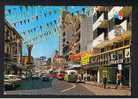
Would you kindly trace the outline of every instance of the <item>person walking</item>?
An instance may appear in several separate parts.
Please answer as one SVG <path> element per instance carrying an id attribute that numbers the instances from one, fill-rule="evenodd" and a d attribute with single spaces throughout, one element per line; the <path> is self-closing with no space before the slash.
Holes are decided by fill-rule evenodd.
<path id="1" fill-rule="evenodd" d="M 82 78 L 80 73 L 79 72 L 78 77 L 79 82 L 81 82 Z"/>
<path id="2" fill-rule="evenodd" d="M 87 81 L 87 73 L 85 71 L 85 74 L 83 76 L 84 81 Z"/>
<path id="3" fill-rule="evenodd" d="M 119 71 L 117 71 L 116 80 L 116 85 L 115 89 L 119 88 L 118 87 L 119 84 L 120 86 L 121 80 L 121 73 L 120 75 Z"/>
<path id="4" fill-rule="evenodd" d="M 104 74 L 103 81 L 103 86 L 105 90 L 106 88 L 107 82 L 107 78 Z"/>

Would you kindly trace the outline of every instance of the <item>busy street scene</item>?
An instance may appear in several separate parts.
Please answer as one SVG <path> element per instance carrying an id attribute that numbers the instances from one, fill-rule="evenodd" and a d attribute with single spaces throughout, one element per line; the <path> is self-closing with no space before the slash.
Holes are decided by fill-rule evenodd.
<path id="1" fill-rule="evenodd" d="M 74 96 L 72 95 L 103 96 L 131 96 L 131 71 L 132 67 L 131 62 L 131 45 L 132 23 L 132 7 L 128 6 L 38 6 L 40 5 L 34 6 L 30 5 L 14 6 L 15 5 L 10 6 L 6 5 L 5 8 L 4 35 L 4 55 L 5 53 L 4 62 L 4 95 L 67 95 Z"/>

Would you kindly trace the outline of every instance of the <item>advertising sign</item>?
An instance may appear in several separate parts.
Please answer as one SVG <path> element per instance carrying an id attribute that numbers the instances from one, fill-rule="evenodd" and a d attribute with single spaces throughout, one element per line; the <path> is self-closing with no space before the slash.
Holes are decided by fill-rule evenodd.
<path id="1" fill-rule="evenodd" d="M 89 54 L 85 54 L 85 55 L 81 57 L 81 64 L 84 65 L 88 64 L 90 59 L 90 55 Z"/>
<path id="2" fill-rule="evenodd" d="M 130 56 L 130 48 L 126 49 L 125 50 L 125 58 L 129 58 Z"/>
<path id="3" fill-rule="evenodd" d="M 118 70 L 122 70 L 122 64 L 118 64 Z"/>

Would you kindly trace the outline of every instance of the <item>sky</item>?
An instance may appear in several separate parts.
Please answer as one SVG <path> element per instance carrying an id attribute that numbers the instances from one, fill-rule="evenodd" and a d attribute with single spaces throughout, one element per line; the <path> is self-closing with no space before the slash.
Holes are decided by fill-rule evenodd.
<path id="1" fill-rule="evenodd" d="M 61 12 L 61 11 L 65 10 L 65 6 L 27 6 L 29 7 L 21 6 L 15 6 L 11 5 L 13 6 L 5 6 L 5 20 L 8 21 L 9 24 L 16 29 L 18 33 L 22 36 L 23 40 L 23 42 L 26 42 L 27 40 L 27 43 L 23 45 L 23 55 L 27 55 L 27 49 L 26 44 L 30 43 L 30 40 L 33 45 L 32 54 L 32 56 L 37 58 L 43 56 L 50 57 L 54 54 L 55 50 L 59 50 L 59 32 L 58 25 L 60 20 Z M 68 11 L 75 14 L 78 10 L 80 13 L 84 13 L 82 11 L 82 8 L 86 8 L 87 11 L 88 6 L 68 6 Z M 50 31 L 50 34 L 48 35 L 42 35 L 45 33 L 49 33 Z M 35 16 L 39 16 L 37 20 Z M 39 27 L 42 26 L 42 29 Z M 38 39 L 33 39 L 33 38 L 37 38 Z M 56 19 L 56 23 L 54 22 Z M 49 26 L 46 25 L 49 24 Z M 33 29 L 36 28 L 36 30 Z M 24 21 L 25 19 L 25 23 Z M 29 19 L 29 23 L 28 21 Z M 16 26 L 15 24 L 16 22 Z M 52 26 L 51 24 L 52 22 Z M 55 30 L 56 28 L 56 32 Z"/>

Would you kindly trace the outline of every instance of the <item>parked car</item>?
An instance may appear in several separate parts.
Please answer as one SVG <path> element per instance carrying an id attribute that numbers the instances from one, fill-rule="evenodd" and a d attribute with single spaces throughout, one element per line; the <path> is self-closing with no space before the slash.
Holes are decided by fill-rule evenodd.
<path id="1" fill-rule="evenodd" d="M 40 76 L 37 74 L 33 74 L 32 77 L 34 79 L 40 79 Z"/>
<path id="2" fill-rule="evenodd" d="M 41 80 L 44 81 L 49 81 L 50 79 L 48 75 L 49 74 L 42 74 L 41 76 Z"/>
<path id="3" fill-rule="evenodd" d="M 13 88 L 20 84 L 21 80 L 21 78 L 20 78 L 16 75 L 4 75 L 4 85 L 6 86 L 13 87 Z"/>
<path id="4" fill-rule="evenodd" d="M 27 78 L 25 74 L 21 74 L 21 79 L 23 79 L 23 80 Z"/>
<path id="5" fill-rule="evenodd" d="M 51 78 L 57 78 L 57 72 L 53 71 L 51 71 L 48 73 L 48 77 Z"/>
<path id="6" fill-rule="evenodd" d="M 75 70 L 67 70 L 65 73 L 64 80 L 70 82 L 77 82 L 78 77 L 77 76 L 77 71 Z"/>

